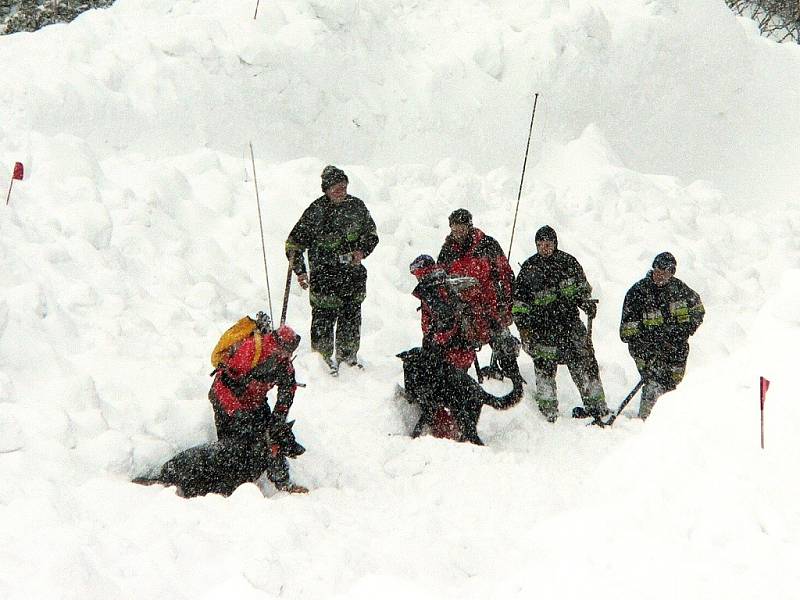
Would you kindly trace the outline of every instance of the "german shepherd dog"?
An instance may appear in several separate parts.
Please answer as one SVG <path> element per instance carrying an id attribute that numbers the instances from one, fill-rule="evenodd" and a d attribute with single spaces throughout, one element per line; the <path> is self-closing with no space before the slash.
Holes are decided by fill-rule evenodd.
<path id="1" fill-rule="evenodd" d="M 440 353 L 417 347 L 396 355 L 403 360 L 405 395 L 410 403 L 418 404 L 421 415 L 410 436 L 417 437 L 428 427 L 434 436 L 484 445 L 477 433 L 477 425 L 483 405 L 502 410 L 517 404 L 522 397 L 522 387 L 517 387 L 506 395 L 499 397 L 488 393 L 468 374 L 445 361 Z"/>
<path id="2" fill-rule="evenodd" d="M 166 462 L 154 476 L 136 478 L 132 482 L 144 485 L 159 484 L 176 487 L 178 495 L 187 498 L 213 493 L 228 496 L 243 483 L 256 481 L 265 472 L 278 489 L 289 490 L 294 487 L 290 482 L 287 457 L 295 458 L 306 450 L 296 442 L 292 429 L 294 422 L 285 423 L 278 419 L 272 418 L 266 431 L 258 437 L 227 437 L 215 442 L 199 445 L 182 451 Z"/>

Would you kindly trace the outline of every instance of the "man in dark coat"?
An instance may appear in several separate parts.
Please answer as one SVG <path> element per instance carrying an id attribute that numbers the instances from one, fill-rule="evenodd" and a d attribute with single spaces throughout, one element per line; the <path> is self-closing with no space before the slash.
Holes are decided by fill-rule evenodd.
<path id="1" fill-rule="evenodd" d="M 299 283 L 305 289 L 310 288 L 310 301 L 312 309 L 311 345 L 324 359 L 334 374 L 341 362 L 358 367 L 357 353 L 360 345 L 361 305 L 366 295 L 367 271 L 362 262 L 375 248 L 379 240 L 374 222 L 363 201 L 347 193 L 349 179 L 343 170 L 329 165 L 321 173 L 321 187 L 324 194 L 308 207 L 291 231 L 286 241 L 286 255 L 292 264 Z M 306 268 L 304 254 L 308 250 L 310 274 Z"/>
<path id="2" fill-rule="evenodd" d="M 670 252 L 662 252 L 656 256 L 652 264 L 652 270 L 642 279 L 632 286 L 626 295 L 623 303 L 620 330 L 621 340 L 628 345 L 628 349 L 644 382 L 638 417 L 644 419 L 648 417 L 658 398 L 666 392 L 675 389 L 684 377 L 689 350 L 688 338 L 693 335 L 704 319 L 705 309 L 698 294 L 675 276 L 677 260 Z"/>
<path id="3" fill-rule="evenodd" d="M 557 364 L 566 364 L 580 395 L 586 411 L 591 416 L 599 418 L 608 413 L 597 361 L 585 327 L 579 317 L 579 308 L 593 319 L 596 313 L 596 303 L 591 301 L 591 288 L 580 264 L 572 255 L 559 250 L 556 232 L 547 225 L 537 231 L 535 238 L 537 253 L 525 261 L 516 280 L 513 313 L 525 351 L 533 358 L 536 376 L 536 400 L 541 413 L 552 423 L 558 418 L 556 379 Z"/>
<path id="4" fill-rule="evenodd" d="M 469 331 L 470 341 L 475 343 L 477 347 L 488 343 L 491 347 L 503 374 L 510 378 L 516 390 L 521 391 L 523 382 L 517 362 L 518 342 L 511 334 L 508 328 L 512 321 L 511 309 L 513 298 L 514 274 L 503 251 L 497 241 L 473 225 L 471 212 L 463 208 L 453 211 L 449 217 L 450 233 L 447 237 L 436 261 L 441 264 L 449 275 L 473 277 L 479 284 L 459 293 L 469 312 Z"/>

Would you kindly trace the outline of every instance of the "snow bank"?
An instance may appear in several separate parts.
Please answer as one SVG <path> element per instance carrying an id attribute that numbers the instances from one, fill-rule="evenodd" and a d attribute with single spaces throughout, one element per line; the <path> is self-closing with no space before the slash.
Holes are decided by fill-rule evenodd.
<path id="1" fill-rule="evenodd" d="M 0 209 L 0 460 L 1 596 L 10 598 L 275 597 L 479 597 L 554 596 L 676 597 L 789 598 L 799 582 L 791 566 L 800 526 L 794 506 L 797 408 L 791 396 L 798 316 L 800 209 L 791 203 L 798 123 L 798 49 L 764 41 L 712 0 L 477 2 L 279 0 L 262 5 L 254 23 L 251 2 L 120 0 L 109 10 L 88 12 L 69 25 L 0 38 L 0 53 L 10 84 L 0 88 L 0 156 L 3 164 L 26 163 L 26 179 L 15 184 L 10 204 Z M 678 258 L 678 275 L 702 295 L 708 319 L 694 338 L 686 381 L 662 400 L 646 425 L 634 419 L 636 401 L 608 432 L 566 418 L 579 399 L 566 373 L 559 374 L 562 420 L 551 426 L 537 415 L 529 385 L 522 405 L 502 413 L 486 409 L 479 427 L 486 449 L 404 436 L 414 415 L 392 396 L 401 375 L 396 353 L 419 342 L 418 317 L 407 265 L 417 254 L 438 252 L 453 208 L 470 208 L 476 224 L 508 248 L 533 91 L 541 93 L 511 259 L 515 265 L 534 251 L 533 234 L 545 222 L 558 230 L 561 247 L 581 260 L 601 304 L 593 337 L 610 403 L 614 408 L 636 381 L 635 367 L 617 336 L 619 309 L 627 288 L 646 273 L 654 254 L 669 248 Z M 207 394 L 210 349 L 230 322 L 267 305 L 248 141 L 254 144 L 274 309 L 278 311 L 286 263 L 281 250 L 290 227 L 319 191 L 319 173 L 327 162 L 342 166 L 378 224 L 381 243 L 365 264 L 370 271 L 361 353 L 367 368 L 330 381 L 308 345 L 309 311 L 305 292 L 292 288 L 288 319 L 304 336 L 296 362 L 302 388 L 292 410 L 298 436 L 309 451 L 291 464 L 295 479 L 313 489 L 307 497 L 288 497 L 264 482 L 243 486 L 232 496 L 182 500 L 170 490 L 133 486 L 129 479 L 157 466 L 174 452 L 214 436 Z M 772 379 L 767 408 L 767 449 L 759 450 L 757 376 Z M 522 375 L 534 382 L 531 360 L 522 356 Z"/>

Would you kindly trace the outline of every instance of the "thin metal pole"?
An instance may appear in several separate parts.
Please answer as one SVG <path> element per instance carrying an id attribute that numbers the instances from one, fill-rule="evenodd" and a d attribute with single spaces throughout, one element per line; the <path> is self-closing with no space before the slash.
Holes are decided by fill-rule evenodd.
<path id="1" fill-rule="evenodd" d="M 260 0 L 257 0 L 255 11 L 253 19 L 256 20 L 258 11 L 259 5 Z"/>
<path id="2" fill-rule="evenodd" d="M 7 196 L 6 205 L 8 205 L 9 204 L 10 196 L 13 185 L 14 178 L 12 177 L 9 187 L 8 193 Z"/>
<path id="3" fill-rule="evenodd" d="M 528 156 L 532 130 L 539 93 L 537 92 L 534 96 L 534 101 L 526 148 L 517 200 L 509 247 L 507 254 L 507 259 L 510 261 L 514 237 L 520 202 Z"/>
<path id="4" fill-rule="evenodd" d="M 263 228 L 263 224 L 261 212 L 256 170 L 252 142 L 249 143 L 251 159 L 254 175 L 254 181 L 258 212 L 262 249 L 262 253 L 265 271 L 268 299 L 270 314 L 270 319 L 274 324 L 269 278 L 265 246 L 265 242 Z"/>

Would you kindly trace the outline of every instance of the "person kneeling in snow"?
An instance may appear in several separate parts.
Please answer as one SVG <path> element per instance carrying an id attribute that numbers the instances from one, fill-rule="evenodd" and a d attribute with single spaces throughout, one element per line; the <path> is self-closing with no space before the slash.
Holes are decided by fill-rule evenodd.
<path id="1" fill-rule="evenodd" d="M 297 443 L 292 432 L 293 422 L 286 422 L 296 386 L 291 357 L 301 338 L 287 325 L 272 331 L 268 316 L 260 312 L 256 320 L 245 317 L 225 333 L 212 354 L 215 378 L 209 393 L 209 399 L 213 408 L 218 441 L 214 443 L 202 445 L 183 451 L 166 463 L 155 477 L 136 479 L 137 483 L 175 485 L 180 495 L 188 497 L 213 493 L 229 495 L 241 484 L 257 480 L 265 471 L 278 490 L 303 494 L 307 489 L 291 482 L 287 458 L 299 456 L 305 449 Z M 274 412 L 270 410 L 267 400 L 267 392 L 276 385 L 279 392 Z"/>
<path id="2" fill-rule="evenodd" d="M 435 436 L 484 445 L 477 433 L 477 425 L 483 403 L 501 409 L 514 405 L 521 397 L 521 388 L 517 387 L 505 397 L 499 398 L 485 392 L 466 372 L 475 359 L 475 349 L 463 330 L 464 320 L 457 291 L 469 278 L 449 278 L 443 269 L 428 255 L 421 255 L 410 264 L 410 271 L 419 281 L 412 295 L 421 300 L 423 346 L 398 354 L 403 361 L 405 393 L 410 402 L 418 404 L 422 413 L 410 436 L 417 437 L 428 427 Z"/>

